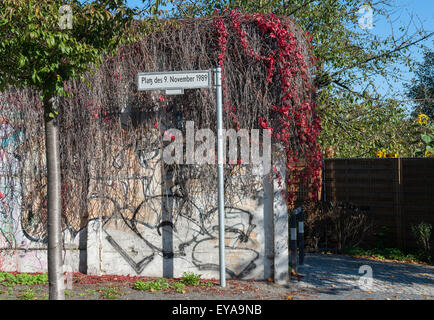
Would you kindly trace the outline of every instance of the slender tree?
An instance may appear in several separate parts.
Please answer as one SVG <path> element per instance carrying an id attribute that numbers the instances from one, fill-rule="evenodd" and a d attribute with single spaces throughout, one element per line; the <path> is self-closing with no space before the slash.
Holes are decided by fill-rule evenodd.
<path id="1" fill-rule="evenodd" d="M 124 0 L 69 1 L 53 0 L 1 0 L 0 8 L 0 90 L 7 90 L 10 86 L 21 87 L 31 87 L 39 91 L 43 102 L 45 121 L 45 132 L 48 196 L 48 261 L 49 299 L 64 299 L 62 262 L 61 253 L 62 248 L 61 229 L 61 179 L 59 145 L 58 108 L 58 96 L 68 95 L 63 86 L 64 81 L 77 77 L 81 77 L 101 62 L 102 54 L 113 52 L 124 41 L 130 40 L 126 35 L 136 11 L 127 7 Z"/>

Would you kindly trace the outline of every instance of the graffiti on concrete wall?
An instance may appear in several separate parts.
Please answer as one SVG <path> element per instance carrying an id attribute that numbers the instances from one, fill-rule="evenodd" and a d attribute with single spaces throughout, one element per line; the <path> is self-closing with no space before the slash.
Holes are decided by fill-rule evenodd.
<path id="1" fill-rule="evenodd" d="M 21 195 L 20 180 L 18 174 L 19 163 L 20 158 L 16 151 L 22 131 L 7 119 L 2 117 L 0 120 L 0 204 L 0 247 L 16 247 L 19 240 L 17 237 L 20 226 L 20 205 Z"/>
<path id="2" fill-rule="evenodd" d="M 90 195 L 91 216 L 95 218 L 102 213 L 104 237 L 113 249 L 139 274 L 158 256 L 164 259 L 174 259 L 183 260 L 192 264 L 199 270 L 218 270 L 218 260 L 210 258 L 210 252 L 218 253 L 218 245 L 217 207 L 209 203 L 217 203 L 214 194 L 202 194 L 199 189 L 196 193 L 189 192 L 186 197 L 181 185 L 176 183 L 172 173 L 161 162 L 160 148 L 156 140 L 155 148 L 150 150 L 148 142 L 146 150 L 140 148 L 141 144 L 137 143 L 134 148 L 126 148 L 114 153 L 113 160 L 113 179 L 92 183 Z M 244 206 L 226 208 L 226 245 L 229 262 L 228 274 L 233 277 L 243 277 L 256 267 L 255 261 L 259 258 L 259 243 L 255 239 L 254 204 L 245 201 Z"/>
<path id="3" fill-rule="evenodd" d="M 23 130 L 20 125 L 15 122 L 13 117 L 0 117 L 0 246 L 2 254 L 0 256 L 0 270 L 20 270 L 26 266 L 30 266 L 30 270 L 42 270 L 46 269 L 46 263 L 44 257 L 37 251 L 30 250 L 33 238 L 26 232 L 26 223 L 23 215 L 22 204 L 23 181 L 20 173 L 23 163 L 23 157 L 19 150 L 23 137 Z"/>
<path id="4" fill-rule="evenodd" d="M 103 246 L 102 264 L 110 271 L 110 263 L 119 264 L 119 257 L 134 273 L 141 274 L 159 259 L 165 261 L 180 261 L 190 268 L 201 270 L 218 270 L 218 230 L 216 194 L 202 193 L 198 184 L 196 192 L 185 193 L 186 183 L 179 183 L 171 167 L 162 164 L 160 141 L 154 131 L 153 135 L 144 136 L 133 144 L 113 146 L 109 155 L 102 158 L 95 157 L 90 161 L 105 161 L 109 163 L 108 170 L 100 172 L 90 170 L 90 180 L 87 192 L 87 222 L 97 220 L 102 221 L 103 239 L 108 246 Z M 37 143 L 25 152 L 33 154 L 30 160 L 19 150 L 22 131 L 4 119 L 0 124 L 1 135 L 0 162 L 0 244 L 2 248 L 21 249 L 19 255 L 37 268 L 46 268 L 46 263 L 32 249 L 46 245 L 47 236 L 46 231 L 47 212 L 46 201 L 46 179 L 44 174 L 43 143 Z M 255 209 L 257 202 L 250 199 L 241 199 L 237 205 L 226 207 L 226 248 L 228 264 L 226 273 L 233 278 L 245 278 L 256 268 L 261 249 L 255 223 Z M 72 200 L 63 209 L 64 233 L 70 233 L 69 241 L 74 242 L 76 237 L 87 225 L 77 221 L 77 211 Z M 198 180 L 190 179 L 187 183 L 193 189 Z M 69 189 L 76 187 L 74 181 L 68 180 Z"/>

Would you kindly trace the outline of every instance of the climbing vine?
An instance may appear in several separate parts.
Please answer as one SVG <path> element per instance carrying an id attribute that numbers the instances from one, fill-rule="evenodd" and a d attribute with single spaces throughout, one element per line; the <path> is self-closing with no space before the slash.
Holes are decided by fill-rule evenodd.
<path id="1" fill-rule="evenodd" d="M 288 204 L 292 205 L 297 196 L 291 186 L 295 183 L 304 182 L 310 188 L 312 199 L 316 200 L 320 186 L 320 171 L 322 160 L 319 144 L 317 140 L 321 130 L 320 119 L 316 114 L 313 98 L 314 91 L 310 79 L 308 62 L 314 63 L 314 57 L 309 55 L 309 62 L 305 58 L 296 38 L 292 32 L 288 22 L 284 23 L 274 14 L 265 15 L 261 14 L 244 14 L 237 10 L 223 11 L 228 14 L 229 26 L 225 26 L 225 19 L 221 16 L 217 16 L 213 22 L 218 33 L 220 50 L 219 56 L 219 65 L 224 68 L 229 34 L 228 27 L 232 28 L 237 38 L 233 37 L 233 41 L 238 41 L 244 52 L 251 59 L 265 64 L 266 70 L 265 84 L 280 83 L 280 91 L 278 103 L 265 106 L 271 108 L 268 119 L 261 116 L 256 119 L 260 127 L 268 130 L 275 140 L 282 145 L 286 158 L 286 167 L 288 171 L 287 180 L 288 189 L 287 198 Z M 248 39 L 248 34 L 243 28 L 243 23 L 253 23 L 263 34 L 264 39 L 272 44 L 267 53 L 262 53 L 254 49 Z M 236 107 L 231 105 L 223 78 L 223 88 L 226 94 L 225 107 L 237 128 L 239 128 L 239 123 L 236 116 Z M 277 171 L 276 175 L 280 186 L 282 177 Z M 301 166 L 305 170 L 298 170 Z"/>
<path id="2" fill-rule="evenodd" d="M 73 96 L 59 99 L 60 154 L 62 171 L 63 224 L 74 232 L 84 227 L 89 219 L 121 215 L 133 230 L 153 217 L 152 226 L 158 226 L 165 218 L 161 209 L 166 197 L 172 199 L 173 211 L 199 224 L 216 216 L 217 171 L 215 164 L 197 165 L 163 164 L 160 155 L 162 149 L 175 139 L 168 129 L 175 128 L 185 133 L 187 121 L 193 121 L 195 129 L 209 128 L 216 133 L 215 94 L 209 89 L 185 90 L 183 95 L 164 96 L 162 92 L 150 91 L 137 91 L 137 73 L 180 70 L 206 70 L 220 65 L 223 70 L 224 109 L 223 128 L 236 130 L 258 128 L 266 129 L 272 136 L 273 163 L 286 159 L 286 176 L 281 175 L 280 165 L 267 178 L 276 178 L 287 191 L 287 202 L 291 206 L 296 198 L 296 186 L 301 183 L 316 197 L 320 182 L 321 155 L 317 139 L 320 129 L 320 122 L 315 112 L 314 91 L 311 81 L 315 61 L 310 52 L 308 38 L 300 27 L 289 18 L 272 15 L 252 14 L 226 10 L 211 17 L 178 21 L 155 21 L 160 25 L 151 33 L 145 33 L 141 24 L 135 24 L 133 32 L 141 40 L 122 46 L 114 56 L 104 56 L 100 68 L 85 75 L 86 81 L 72 80 L 63 82 L 64 90 Z M 39 98 L 40 92 L 28 89 L 11 88 L 8 92 L 0 94 L 0 117 L 4 117 L 2 149 L 8 162 L 2 168 L 9 180 L 20 182 L 21 223 L 27 235 L 36 241 L 46 241 L 46 188 L 45 147 L 39 131 L 43 126 L 43 109 Z M 238 160 L 225 166 L 225 207 L 230 208 L 242 207 L 247 199 L 254 199 L 263 189 L 262 178 L 252 174 L 255 165 Z M 171 181 L 170 190 L 160 178 L 163 174 Z M 5 199 L 13 203 L 16 199 L 2 189 Z M 16 216 L 11 206 L 8 216 Z"/>

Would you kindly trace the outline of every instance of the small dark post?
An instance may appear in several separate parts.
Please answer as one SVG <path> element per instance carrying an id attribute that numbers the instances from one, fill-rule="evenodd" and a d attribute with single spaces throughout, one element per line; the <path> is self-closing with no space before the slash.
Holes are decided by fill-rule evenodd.
<path id="1" fill-rule="evenodd" d="M 304 264 L 304 211 L 302 208 L 298 215 L 298 234 L 297 239 L 298 239 L 299 259 L 299 264 L 302 265 Z"/>
<path id="2" fill-rule="evenodd" d="M 296 213 L 294 210 L 292 213 L 291 211 L 290 222 L 290 237 L 291 257 L 291 263 L 292 271 L 296 273 L 296 268 L 297 260 L 296 262 L 297 250 L 297 236 L 296 217 Z"/>

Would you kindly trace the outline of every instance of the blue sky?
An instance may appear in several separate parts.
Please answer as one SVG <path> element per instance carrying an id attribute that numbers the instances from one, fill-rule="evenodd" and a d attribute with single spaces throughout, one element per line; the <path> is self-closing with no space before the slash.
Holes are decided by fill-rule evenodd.
<path id="1" fill-rule="evenodd" d="M 396 38 L 403 34 L 398 30 L 401 26 L 408 30 L 410 35 L 417 31 L 417 28 L 422 26 L 425 30 L 430 32 L 434 31 L 434 0 L 397 0 L 393 2 L 396 7 L 393 9 L 392 26 L 383 18 L 374 16 L 374 28 L 370 32 L 379 36 L 384 37 L 390 36 L 393 32 Z M 406 68 L 401 68 L 401 72 L 400 77 L 403 79 L 394 83 L 391 90 L 381 79 L 376 80 L 376 84 L 385 96 L 391 96 L 403 99 L 406 98 L 402 96 L 403 84 L 410 82 L 415 75 Z M 411 58 L 419 62 L 423 61 L 423 52 L 419 47 L 413 46 L 410 51 Z M 420 43 L 428 48 L 433 49 L 433 44 L 434 36 Z"/>
<path id="2" fill-rule="evenodd" d="M 392 24 L 383 17 L 374 15 L 373 20 L 374 26 L 369 32 L 380 37 L 385 37 L 389 36 L 393 33 L 398 39 L 402 32 L 398 29 L 404 26 L 410 35 L 417 31 L 417 28 L 422 26 L 427 31 L 434 32 L 434 0 L 394 0 L 392 3 L 393 7 L 391 8 L 392 16 L 391 15 Z M 375 85 L 381 94 L 385 97 L 392 97 L 405 100 L 407 99 L 403 93 L 405 89 L 403 83 L 409 83 L 414 76 L 414 74 L 404 67 L 395 65 L 390 68 L 390 74 L 396 76 L 388 78 L 390 85 L 382 78 L 378 77 L 375 81 Z M 411 58 L 421 63 L 423 59 L 422 50 L 418 47 L 412 47 L 410 51 Z M 141 0 L 127 0 L 128 6 L 144 6 Z M 433 43 L 434 37 L 432 37 L 420 43 L 429 48 L 433 49 Z M 400 72 L 392 72 L 392 67 L 400 67 Z M 398 80 L 392 79 L 396 77 L 400 78 Z"/>

